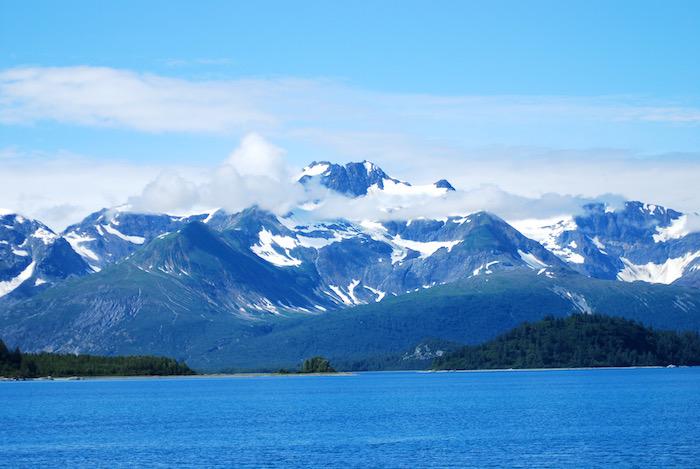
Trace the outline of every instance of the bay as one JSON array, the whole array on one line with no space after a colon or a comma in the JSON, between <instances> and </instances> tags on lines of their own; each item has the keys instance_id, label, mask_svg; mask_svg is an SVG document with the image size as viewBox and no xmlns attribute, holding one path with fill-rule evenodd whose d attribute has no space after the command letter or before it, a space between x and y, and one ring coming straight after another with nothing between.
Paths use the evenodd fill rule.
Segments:
<instances>
[{"instance_id":1,"label":"bay","mask_svg":"<svg viewBox=\"0 0 700 469\"><path fill-rule=\"evenodd\" d=\"M0 382L0 467L499 467L696 467L700 458L700 368L624 369L427 373L417 372L368 373L334 376L275 376L118 379L114 380Z\"/></svg>"}]
</instances>

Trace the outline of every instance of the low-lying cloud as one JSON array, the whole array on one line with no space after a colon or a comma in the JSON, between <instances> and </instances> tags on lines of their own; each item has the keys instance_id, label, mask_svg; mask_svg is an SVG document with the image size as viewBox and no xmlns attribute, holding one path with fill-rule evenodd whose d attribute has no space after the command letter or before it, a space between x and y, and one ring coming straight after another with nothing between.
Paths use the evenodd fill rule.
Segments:
<instances>
[{"instance_id":1,"label":"low-lying cloud","mask_svg":"<svg viewBox=\"0 0 700 469\"><path fill-rule=\"evenodd\" d=\"M158 175L154 180L148 183L140 194L129 199L131 210L149 212L161 212L182 214L221 208L230 212L236 212L255 205L278 214L286 213L305 200L308 196L304 187L294 181L295 172L287 163L282 149L272 144L257 134L249 134L243 138L238 148L219 166L206 172L200 181L187 180L182 174L167 170Z\"/></svg>"},{"instance_id":2,"label":"low-lying cloud","mask_svg":"<svg viewBox=\"0 0 700 469\"><path fill-rule=\"evenodd\" d=\"M498 163L473 164L460 170L454 166L450 172L433 175L426 169L418 181L389 171L392 176L418 183L428 183L446 175L458 190L437 198L423 194L401 195L378 192L352 200L318 185L301 185L295 181L300 169L288 163L286 151L256 133L245 135L236 149L216 167L161 167L116 163L104 164L73 155L22 154L18 149L8 148L2 151L6 182L0 188L4 207L41 220L59 230L100 208L118 206L127 203L133 211L181 215L198 213L221 208L233 213L254 205L281 215L309 201L320 201L309 215L316 219L387 220L448 217L486 210L510 221L532 218L546 218L579 212L584 204L599 201L618 207L629 196L607 191L591 192L591 187L610 188L594 179L587 184L588 192L579 192L576 185L561 185L562 192L537 192L541 188L556 185L556 181L546 181L552 175L542 169L548 164L546 159L530 159L529 163L499 170ZM591 177L583 166L568 168L579 178ZM654 188L646 186L647 195L638 200L659 204L658 200L651 197ZM688 218L687 230L698 231L698 217ZM647 168L648 178L663 181L664 175ZM685 168L685 174L679 169L679 181L699 174ZM679 193L695 194L690 185L680 184ZM473 184L458 184L466 177ZM625 172L621 171L610 176L619 177ZM612 185L624 187L624 181ZM502 181L504 186L489 181Z\"/></svg>"},{"instance_id":3,"label":"low-lying cloud","mask_svg":"<svg viewBox=\"0 0 700 469\"><path fill-rule=\"evenodd\" d=\"M315 208L308 214L319 220L348 219L355 221L368 220L383 221L422 218L440 218L467 214L483 210L492 212L506 219L545 218L561 215L578 213L584 204L599 201L618 206L625 200L620 196L610 194L597 197L588 197L548 193L538 197L525 197L507 192L495 185L484 185L468 190L459 190L437 197L420 193L400 195L378 191L353 199L312 184L302 185L296 182L296 172L284 161L284 151L256 134L250 134L243 138L239 147L218 167L210 172L204 180L198 183L186 180L182 175L167 171L162 173L147 185L139 196L130 198L129 203L134 211L178 213L194 213L219 207L233 213L254 205L281 215L285 214L303 204L313 201Z\"/></svg>"}]
</instances>

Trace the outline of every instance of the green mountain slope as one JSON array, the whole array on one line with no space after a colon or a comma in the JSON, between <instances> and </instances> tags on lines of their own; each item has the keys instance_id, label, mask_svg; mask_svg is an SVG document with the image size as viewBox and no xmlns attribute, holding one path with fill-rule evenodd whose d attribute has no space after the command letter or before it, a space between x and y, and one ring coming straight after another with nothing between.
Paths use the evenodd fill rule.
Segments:
<instances>
[{"instance_id":1,"label":"green mountain slope","mask_svg":"<svg viewBox=\"0 0 700 469\"><path fill-rule=\"evenodd\" d=\"M203 349L216 348L220 337L242 340L259 324L273 319L283 300L292 309L329 301L319 296L309 275L302 272L289 273L272 267L246 249L236 246L235 240L228 241L202 224L193 223L176 232L155 240L126 260L87 277L69 280L26 301L4 308L0 313L0 331L8 342L29 351L50 351L68 353L125 354L153 353L183 359L191 359Z\"/></svg>"},{"instance_id":2,"label":"green mountain slope","mask_svg":"<svg viewBox=\"0 0 700 469\"><path fill-rule=\"evenodd\" d=\"M305 357L322 354L339 366L347 368L366 360L381 362L375 358L404 353L428 337L465 344L482 343L527 321L535 321L549 315L560 317L581 312L588 312L627 317L658 328L700 331L700 292L693 289L638 283L633 284L589 279L574 275L554 279L525 272L504 272L425 290L350 309L330 312L314 317L278 320L268 325L263 333L252 336L249 340L221 342L218 349L203 353L200 360L191 363L195 366L247 369L261 367L272 369L296 364Z\"/></svg>"},{"instance_id":3,"label":"green mountain slope","mask_svg":"<svg viewBox=\"0 0 700 469\"><path fill-rule=\"evenodd\" d=\"M387 299L379 303L315 314L245 314L229 307L219 285L212 285L212 295L203 295L195 272L221 259L198 247L187 250L187 273L175 275L143 270L162 254L162 266L167 267L168 257L179 251L171 249L150 254L148 260L136 257L97 274L50 289L33 299L0 314L0 330L11 346L18 345L28 351L74 352L113 355L136 354L163 355L184 361L197 370L246 370L294 368L306 357L324 355L340 368L362 367L361 363L383 363L385 358L402 354L429 338L463 344L482 343L527 321L536 321L548 315L560 317L579 312L592 312L629 318L657 328L700 331L700 291L682 287L594 280L575 274L550 277L531 271L498 272ZM234 298L240 283L223 279L222 283ZM222 266L226 273L240 263L232 259L232 267ZM303 285L296 285L301 296L306 295ZM185 242L176 237L163 243Z\"/></svg>"}]
</instances>

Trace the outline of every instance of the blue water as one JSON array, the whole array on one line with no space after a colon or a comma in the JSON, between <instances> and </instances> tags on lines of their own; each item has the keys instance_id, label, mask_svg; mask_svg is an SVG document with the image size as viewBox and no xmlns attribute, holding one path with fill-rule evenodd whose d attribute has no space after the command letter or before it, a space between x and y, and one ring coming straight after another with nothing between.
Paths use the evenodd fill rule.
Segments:
<instances>
[{"instance_id":1,"label":"blue water","mask_svg":"<svg viewBox=\"0 0 700 469\"><path fill-rule=\"evenodd\" d=\"M190 466L251 467L534 467L610 467L698 467L700 463L700 369L666 369L452 373L364 373L352 376L315 376L109 380L0 383L0 465L7 467L112 467L129 466L152 467Z\"/></svg>"}]
</instances>

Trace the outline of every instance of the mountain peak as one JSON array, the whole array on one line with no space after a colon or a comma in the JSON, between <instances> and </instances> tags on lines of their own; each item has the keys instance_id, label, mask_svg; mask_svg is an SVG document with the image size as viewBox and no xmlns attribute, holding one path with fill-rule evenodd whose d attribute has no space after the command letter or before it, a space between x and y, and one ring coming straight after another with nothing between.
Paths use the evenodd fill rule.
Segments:
<instances>
[{"instance_id":1,"label":"mountain peak","mask_svg":"<svg viewBox=\"0 0 700 469\"><path fill-rule=\"evenodd\" d=\"M455 191L455 188L445 179L441 179L433 184L436 188L440 188L445 189L448 191Z\"/></svg>"},{"instance_id":2,"label":"mountain peak","mask_svg":"<svg viewBox=\"0 0 700 469\"><path fill-rule=\"evenodd\" d=\"M344 165L337 164L326 161L315 161L304 168L297 180L304 185L313 180L318 181L321 185L340 193L352 197L359 197L375 191L383 191L396 195L428 195L439 196L456 190L446 179L442 179L432 184L413 186L407 182L390 177L376 164L366 159L361 162L351 162Z\"/></svg>"},{"instance_id":3,"label":"mountain peak","mask_svg":"<svg viewBox=\"0 0 700 469\"><path fill-rule=\"evenodd\" d=\"M391 178L379 166L369 161L365 160L361 162L351 162L344 165L337 164L326 161L314 162L304 168L298 179L303 185L312 180L319 180L320 184L339 193L353 197L366 195L370 187L375 186L383 190L386 179L398 184L410 185L401 181Z\"/></svg>"}]
</instances>

